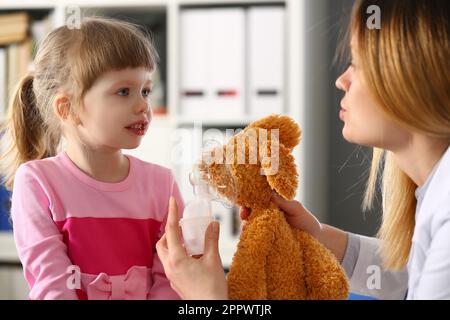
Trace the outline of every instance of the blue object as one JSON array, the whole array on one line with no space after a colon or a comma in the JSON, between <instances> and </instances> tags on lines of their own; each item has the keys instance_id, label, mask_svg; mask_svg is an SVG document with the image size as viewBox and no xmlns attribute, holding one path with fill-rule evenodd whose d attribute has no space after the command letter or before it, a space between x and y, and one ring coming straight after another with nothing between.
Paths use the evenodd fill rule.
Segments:
<instances>
[{"instance_id":1,"label":"blue object","mask_svg":"<svg viewBox=\"0 0 450 320\"><path fill-rule=\"evenodd\" d=\"M350 293L348 301L349 300L377 300L376 298L369 296L362 295L351 293Z\"/></svg>"},{"instance_id":2,"label":"blue object","mask_svg":"<svg viewBox=\"0 0 450 320\"><path fill-rule=\"evenodd\" d=\"M0 231L12 230L12 226L10 222L10 201L11 193L5 188L3 184L0 184Z\"/></svg>"}]
</instances>

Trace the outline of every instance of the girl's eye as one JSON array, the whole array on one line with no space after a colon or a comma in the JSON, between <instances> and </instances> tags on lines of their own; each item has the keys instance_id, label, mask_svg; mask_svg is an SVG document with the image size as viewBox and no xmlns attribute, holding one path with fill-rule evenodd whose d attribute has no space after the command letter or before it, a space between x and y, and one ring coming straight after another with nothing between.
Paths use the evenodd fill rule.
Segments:
<instances>
[{"instance_id":1,"label":"girl's eye","mask_svg":"<svg viewBox=\"0 0 450 320\"><path fill-rule=\"evenodd\" d=\"M127 88L123 88L117 91L118 96L119 95L122 96L128 96L129 94L129 89Z\"/></svg>"},{"instance_id":2,"label":"girl's eye","mask_svg":"<svg viewBox=\"0 0 450 320\"><path fill-rule=\"evenodd\" d=\"M148 88L144 89L142 91L143 96L146 97L147 97L151 94L152 90Z\"/></svg>"}]
</instances>

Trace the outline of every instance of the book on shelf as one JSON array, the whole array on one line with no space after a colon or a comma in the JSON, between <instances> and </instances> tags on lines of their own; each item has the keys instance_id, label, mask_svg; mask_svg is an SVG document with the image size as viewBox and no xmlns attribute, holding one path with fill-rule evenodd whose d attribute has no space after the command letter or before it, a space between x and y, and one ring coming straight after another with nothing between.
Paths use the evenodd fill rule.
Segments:
<instances>
[{"instance_id":1,"label":"book on shelf","mask_svg":"<svg viewBox=\"0 0 450 320\"><path fill-rule=\"evenodd\" d=\"M33 70L33 59L35 55L37 46L52 28L52 19L53 17L51 13L43 19L34 20L25 12L10 14L0 14L0 123L6 119L8 104L16 86L23 76Z\"/></svg>"},{"instance_id":2,"label":"book on shelf","mask_svg":"<svg viewBox=\"0 0 450 320\"><path fill-rule=\"evenodd\" d=\"M5 119L7 112L9 100L21 78L29 72L31 68L33 42L31 38L27 38L21 42L10 44L9 46L0 48L0 121Z\"/></svg>"},{"instance_id":3,"label":"book on shelf","mask_svg":"<svg viewBox=\"0 0 450 320\"><path fill-rule=\"evenodd\" d=\"M31 67L32 53L32 42L31 38L26 38L25 40L19 43L15 43L8 46L8 53L7 57L8 65L8 92L11 94L22 77L27 74Z\"/></svg>"},{"instance_id":4,"label":"book on shelf","mask_svg":"<svg viewBox=\"0 0 450 320\"><path fill-rule=\"evenodd\" d=\"M0 124L1 122L5 116L7 105L7 82L8 77L7 72L7 48L0 47Z\"/></svg>"},{"instance_id":5,"label":"book on shelf","mask_svg":"<svg viewBox=\"0 0 450 320\"><path fill-rule=\"evenodd\" d=\"M19 42L25 40L28 35L29 21L29 15L25 12L17 12L19 13L3 14L0 15L0 45L7 45L12 43Z\"/></svg>"}]
</instances>

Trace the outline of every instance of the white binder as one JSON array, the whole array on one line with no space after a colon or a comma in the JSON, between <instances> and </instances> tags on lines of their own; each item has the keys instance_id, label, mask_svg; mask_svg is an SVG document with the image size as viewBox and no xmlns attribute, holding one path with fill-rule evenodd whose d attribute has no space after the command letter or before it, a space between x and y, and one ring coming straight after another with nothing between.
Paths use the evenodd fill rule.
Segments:
<instances>
[{"instance_id":1,"label":"white binder","mask_svg":"<svg viewBox=\"0 0 450 320\"><path fill-rule=\"evenodd\" d=\"M273 113L282 113L284 110L284 106L285 63L285 38L284 26L285 16L283 7L256 7L249 8L247 17L249 42L248 49L249 72L248 75L249 112L251 117L255 118L267 115Z\"/></svg>"},{"instance_id":2,"label":"white binder","mask_svg":"<svg viewBox=\"0 0 450 320\"><path fill-rule=\"evenodd\" d=\"M222 8L218 9L186 9L181 12L181 94L180 104L183 115L198 118L206 117L218 119L231 118L244 115L245 91L245 12L243 8Z\"/></svg>"},{"instance_id":3,"label":"white binder","mask_svg":"<svg viewBox=\"0 0 450 320\"><path fill-rule=\"evenodd\" d=\"M210 57L212 100L212 107L214 116L218 118L225 117L229 118L244 115L245 99L245 12L243 8L223 8L219 9L212 9L210 13L211 25L211 48Z\"/></svg>"},{"instance_id":4,"label":"white binder","mask_svg":"<svg viewBox=\"0 0 450 320\"><path fill-rule=\"evenodd\" d=\"M180 31L180 38L181 44L180 49L181 69L180 96L181 112L184 116L192 116L192 117L204 115L208 112L210 104L210 93L209 86L210 82L209 75L209 61L210 57L209 48L209 44L210 18L206 9L198 9L194 10L184 10L181 12Z\"/></svg>"}]
</instances>

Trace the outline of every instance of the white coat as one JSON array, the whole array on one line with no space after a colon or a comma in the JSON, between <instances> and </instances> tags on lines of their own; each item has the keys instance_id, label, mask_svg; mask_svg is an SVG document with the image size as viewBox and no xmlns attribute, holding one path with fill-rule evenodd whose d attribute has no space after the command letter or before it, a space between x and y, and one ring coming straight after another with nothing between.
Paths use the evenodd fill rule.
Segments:
<instances>
[{"instance_id":1,"label":"white coat","mask_svg":"<svg viewBox=\"0 0 450 320\"><path fill-rule=\"evenodd\" d=\"M375 297L379 299L432 299L450 299L450 148L448 148L438 164L424 194L421 206L416 213L416 220L409 260L405 270L397 272L384 271L381 266L381 260L377 252L379 240L372 238L360 236L360 250L350 282L351 292Z\"/></svg>"}]
</instances>

